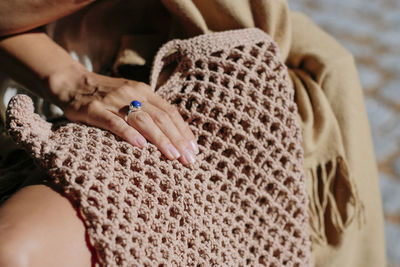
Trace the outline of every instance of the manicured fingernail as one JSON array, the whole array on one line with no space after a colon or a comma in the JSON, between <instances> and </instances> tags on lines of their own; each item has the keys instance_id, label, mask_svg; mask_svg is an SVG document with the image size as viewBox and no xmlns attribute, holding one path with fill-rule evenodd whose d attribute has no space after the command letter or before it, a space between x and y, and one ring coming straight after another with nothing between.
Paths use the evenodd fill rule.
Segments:
<instances>
[{"instance_id":1,"label":"manicured fingernail","mask_svg":"<svg viewBox=\"0 0 400 267\"><path fill-rule=\"evenodd\" d=\"M142 136L137 136L136 139L136 141L140 148L142 148L146 146L147 144L147 143L146 139Z\"/></svg>"},{"instance_id":2,"label":"manicured fingernail","mask_svg":"<svg viewBox=\"0 0 400 267\"><path fill-rule=\"evenodd\" d=\"M186 149L183 154L183 155L188 163L193 163L195 162L195 158L192 152L190 151L192 150Z\"/></svg>"},{"instance_id":3,"label":"manicured fingernail","mask_svg":"<svg viewBox=\"0 0 400 267\"><path fill-rule=\"evenodd\" d=\"M176 159L180 157L180 154L176 148L171 144L170 144L168 145L167 146L167 150L169 155L167 156L171 159Z\"/></svg>"},{"instance_id":4,"label":"manicured fingernail","mask_svg":"<svg viewBox=\"0 0 400 267\"><path fill-rule=\"evenodd\" d=\"M190 140L190 144L195 154L198 154L199 152L198 146L195 141L192 140L191 142Z\"/></svg>"}]
</instances>

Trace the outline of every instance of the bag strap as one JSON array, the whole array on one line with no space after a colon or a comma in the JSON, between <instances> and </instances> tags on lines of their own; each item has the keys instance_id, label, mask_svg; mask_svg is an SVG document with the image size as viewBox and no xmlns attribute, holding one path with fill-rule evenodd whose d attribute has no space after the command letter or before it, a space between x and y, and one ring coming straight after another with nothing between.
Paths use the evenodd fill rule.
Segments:
<instances>
[{"instance_id":1,"label":"bag strap","mask_svg":"<svg viewBox=\"0 0 400 267\"><path fill-rule=\"evenodd\" d=\"M171 40L161 47L157 53L153 62L150 79L150 85L153 91L155 90L159 76L165 64L169 64L177 58L173 57L169 62L165 62L164 58L170 54L172 50L177 50L180 56L184 55L193 60L199 56L203 56L216 51L229 49L233 47L250 43L265 42L265 41L273 43L272 39L267 34L261 30L256 28L245 28L247 29L232 30L221 32L217 32L205 34L182 40L178 39ZM276 48L274 52L279 56L279 52Z\"/></svg>"},{"instance_id":2,"label":"bag strap","mask_svg":"<svg viewBox=\"0 0 400 267\"><path fill-rule=\"evenodd\" d=\"M182 52L181 45L182 40L176 39L168 42L159 49L154 59L151 71L150 80L150 85L153 91L155 91L158 79L161 72L166 65L170 64L173 60L169 60L169 62L165 61L165 58L170 55L176 50L181 56Z\"/></svg>"}]
</instances>

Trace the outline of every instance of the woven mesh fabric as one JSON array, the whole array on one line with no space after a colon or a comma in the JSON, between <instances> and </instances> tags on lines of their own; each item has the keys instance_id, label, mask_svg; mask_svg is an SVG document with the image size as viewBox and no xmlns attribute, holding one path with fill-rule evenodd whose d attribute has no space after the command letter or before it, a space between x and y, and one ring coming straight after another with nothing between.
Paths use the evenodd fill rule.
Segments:
<instances>
[{"instance_id":1,"label":"woven mesh fabric","mask_svg":"<svg viewBox=\"0 0 400 267\"><path fill-rule=\"evenodd\" d=\"M98 263L105 266L208 266L213 265L240 266L251 265L280 266L310 266L310 250L305 179L302 168L303 155L300 129L296 119L297 112L293 90L289 87L287 70L279 58L277 47L267 35L255 28L203 35L186 40L167 43L156 56L152 79L153 89L163 63L174 60L178 63L175 71L166 83L155 92L176 105L198 139L200 152L195 163L188 168L176 161L169 161L151 144L141 151L107 131L77 123L68 122L56 125L43 121L34 111L29 97L19 94L11 100L7 111L9 131L16 141L22 144L50 174L51 182L60 187L76 206L83 217L91 243L96 251ZM177 52L162 60L172 48Z\"/></svg>"}]
</instances>

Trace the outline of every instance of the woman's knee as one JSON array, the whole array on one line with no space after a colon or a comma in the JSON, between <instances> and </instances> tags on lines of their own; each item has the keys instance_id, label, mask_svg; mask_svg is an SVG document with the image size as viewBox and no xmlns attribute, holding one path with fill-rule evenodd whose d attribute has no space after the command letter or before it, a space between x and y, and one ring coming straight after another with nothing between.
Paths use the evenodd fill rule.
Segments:
<instances>
[{"instance_id":1,"label":"woman's knee","mask_svg":"<svg viewBox=\"0 0 400 267\"><path fill-rule=\"evenodd\" d=\"M30 254L29 250L36 245L31 242L29 235L25 235L24 231L18 228L18 226L12 226L4 222L0 221L0 266L5 267L18 267L29 266L30 259Z\"/></svg>"},{"instance_id":2,"label":"woman's knee","mask_svg":"<svg viewBox=\"0 0 400 267\"><path fill-rule=\"evenodd\" d=\"M69 201L48 187L42 186L30 186L22 189L4 203L0 208L0 266L90 266L91 255L85 240L85 228Z\"/></svg>"}]
</instances>

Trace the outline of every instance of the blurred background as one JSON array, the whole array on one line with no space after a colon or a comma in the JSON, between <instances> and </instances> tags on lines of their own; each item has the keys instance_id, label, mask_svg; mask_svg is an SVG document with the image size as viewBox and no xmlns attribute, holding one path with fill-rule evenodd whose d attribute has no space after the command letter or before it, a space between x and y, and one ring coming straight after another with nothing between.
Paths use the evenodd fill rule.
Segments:
<instances>
[{"instance_id":1,"label":"blurred background","mask_svg":"<svg viewBox=\"0 0 400 267\"><path fill-rule=\"evenodd\" d=\"M292 10L300 11L308 15L316 23L326 31L332 35L355 56L361 81L364 91L366 106L371 127L376 157L378 164L385 219L385 231L388 266L393 267L400 267L400 0L379 0L375 1L355 0L289 0L289 4Z\"/></svg>"}]
</instances>

